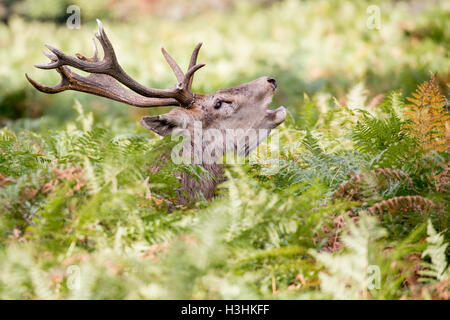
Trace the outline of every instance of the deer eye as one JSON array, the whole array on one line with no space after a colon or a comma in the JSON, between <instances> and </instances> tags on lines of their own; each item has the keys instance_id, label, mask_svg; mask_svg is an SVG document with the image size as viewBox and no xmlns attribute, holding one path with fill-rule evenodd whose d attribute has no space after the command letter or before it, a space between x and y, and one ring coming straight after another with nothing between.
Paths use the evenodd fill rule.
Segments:
<instances>
[{"instance_id":1,"label":"deer eye","mask_svg":"<svg viewBox=\"0 0 450 320\"><path fill-rule=\"evenodd\" d=\"M214 106L214 109L218 109L221 108L222 104L223 101L219 100L219 102L218 100Z\"/></svg>"}]
</instances>

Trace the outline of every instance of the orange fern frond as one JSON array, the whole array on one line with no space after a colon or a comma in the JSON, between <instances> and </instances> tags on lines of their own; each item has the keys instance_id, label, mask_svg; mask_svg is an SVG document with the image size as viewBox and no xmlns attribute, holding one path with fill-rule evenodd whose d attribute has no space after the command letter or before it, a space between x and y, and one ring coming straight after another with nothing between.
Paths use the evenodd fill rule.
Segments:
<instances>
[{"instance_id":1,"label":"orange fern frond","mask_svg":"<svg viewBox=\"0 0 450 320\"><path fill-rule=\"evenodd\" d=\"M436 183L436 191L446 193L450 193L450 167L447 166L440 174L434 176L434 179Z\"/></svg>"},{"instance_id":2,"label":"orange fern frond","mask_svg":"<svg viewBox=\"0 0 450 320\"><path fill-rule=\"evenodd\" d=\"M431 79L417 86L416 93L412 93L412 97L405 98L412 103L405 106L404 115L410 122L404 125L403 129L408 132L417 137L420 145L423 150L428 151L434 150L440 152L450 149L450 116L446 110L447 100L445 96L441 94L436 79L435 74L432 74Z\"/></svg>"}]
</instances>

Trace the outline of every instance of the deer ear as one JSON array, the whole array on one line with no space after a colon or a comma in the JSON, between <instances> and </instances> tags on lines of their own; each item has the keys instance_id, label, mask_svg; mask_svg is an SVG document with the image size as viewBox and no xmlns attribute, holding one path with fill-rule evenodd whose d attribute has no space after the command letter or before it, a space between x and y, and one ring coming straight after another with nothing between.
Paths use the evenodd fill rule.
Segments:
<instances>
[{"instance_id":1,"label":"deer ear","mask_svg":"<svg viewBox=\"0 0 450 320\"><path fill-rule=\"evenodd\" d=\"M145 128L153 131L161 136L165 136L170 134L179 126L173 117L167 114L162 115L154 116L146 116L142 118L141 123Z\"/></svg>"}]
</instances>

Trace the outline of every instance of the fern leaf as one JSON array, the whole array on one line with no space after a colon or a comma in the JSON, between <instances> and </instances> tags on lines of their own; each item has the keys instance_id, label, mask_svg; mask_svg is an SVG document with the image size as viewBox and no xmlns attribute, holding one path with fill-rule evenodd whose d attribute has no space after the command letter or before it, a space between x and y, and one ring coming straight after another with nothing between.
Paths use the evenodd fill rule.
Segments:
<instances>
[{"instance_id":1,"label":"fern leaf","mask_svg":"<svg viewBox=\"0 0 450 320\"><path fill-rule=\"evenodd\" d=\"M445 96L441 94L436 79L435 74L433 74L430 80L418 85L416 92L412 94L413 98L409 97L405 98L412 104L407 104L403 115L409 120L409 123L404 125L403 129L418 138L421 149L427 152L434 151L441 152L450 149L450 124L449 126L450 117L445 108L447 104L447 100Z\"/></svg>"},{"instance_id":2,"label":"fern leaf","mask_svg":"<svg viewBox=\"0 0 450 320\"><path fill-rule=\"evenodd\" d=\"M413 185L412 180L406 173L400 170L396 170L385 168L381 168L376 170L372 170L368 172L357 175L353 175L349 180L339 185L338 189L334 190L334 198L345 198L343 197L354 198L358 193L358 188L363 180L368 176L374 176L378 179L383 178L387 180L399 181L406 180L411 189L415 190Z\"/></svg>"},{"instance_id":3,"label":"fern leaf","mask_svg":"<svg viewBox=\"0 0 450 320\"><path fill-rule=\"evenodd\" d=\"M377 213L383 214L384 210L385 210L391 213L406 212L409 210L415 210L419 212L426 212L432 208L439 208L433 201L421 196L400 196L385 200L384 200L375 204L368 209L369 212L373 214Z\"/></svg>"},{"instance_id":4,"label":"fern leaf","mask_svg":"<svg viewBox=\"0 0 450 320\"><path fill-rule=\"evenodd\" d=\"M430 257L431 263L424 264L425 270L418 271L419 275L426 277L425 278L418 279L423 282L428 282L432 279L439 281L444 281L450 279L450 273L447 268L446 251L448 244L444 240L444 236L441 234L436 232L430 220L429 219L427 229L427 234L428 236L426 240L428 244L427 248L422 254L422 258Z\"/></svg>"}]
</instances>

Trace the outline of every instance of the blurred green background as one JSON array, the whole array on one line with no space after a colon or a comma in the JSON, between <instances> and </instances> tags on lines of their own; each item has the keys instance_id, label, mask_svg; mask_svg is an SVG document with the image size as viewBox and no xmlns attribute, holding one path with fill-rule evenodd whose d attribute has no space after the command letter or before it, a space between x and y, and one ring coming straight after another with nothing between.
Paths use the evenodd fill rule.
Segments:
<instances>
[{"instance_id":1,"label":"blurred green background","mask_svg":"<svg viewBox=\"0 0 450 320\"><path fill-rule=\"evenodd\" d=\"M202 93L236 85L263 75L272 75L280 82L276 102L294 110L301 104L304 94L324 93L345 103L345 94L358 83L364 85L369 99L392 89L402 89L405 96L430 75L429 71L438 72L438 77L443 84L448 82L450 75L449 45L450 41L450 14L448 1L375 1L380 10L381 30L369 29L366 24L370 14L366 10L374 1L274 1L268 0L236 1L232 0L184 1L133 0L124 2L111 0L88 1L84 0L66 1L35 0L13 1L2 0L0 7L0 16L4 23L0 24L0 119L2 125L11 119L44 117L38 122L28 121L25 125L35 127L43 124L53 127L74 116L70 107L76 98L100 115L107 112L122 116L130 114L130 108L99 98L72 92L49 96L38 92L25 80L24 73L29 72L33 78L46 84L55 84L59 79L55 71L34 70L33 64L48 62L42 51L46 42L70 54L80 52L86 55L91 53L91 38L96 28L95 18L101 19L115 47L120 62L127 72L145 85L163 88L174 85L174 78L160 54L160 47L164 46L180 64L186 65L193 46L201 40L204 44L198 60L208 65L195 77L194 90ZM81 15L81 29L70 29L65 25L68 18L67 7L73 4L79 6Z\"/></svg>"},{"instance_id":2,"label":"blurred green background","mask_svg":"<svg viewBox=\"0 0 450 320\"><path fill-rule=\"evenodd\" d=\"M448 299L450 295L450 271L447 267L450 218L448 213L450 177L449 151L428 142L416 143L417 135L404 129L409 123L433 137L448 135L443 141L450 141L448 102L450 75L450 1L409 1L269 0L236 1L85 0L61 1L40 0L0 1L0 299L375 299ZM35 69L33 65L49 61L41 52L46 42L73 56L77 51L89 57L97 18L101 19L125 71L145 86L171 88L176 80L159 51L163 45L184 69L193 48L200 41L204 43L198 59L208 65L196 73L193 90L201 94L236 85L264 75L275 77L280 85L272 105L285 105L289 111L287 120L270 134L279 136L281 144L274 146L268 141L252 153L257 163L228 166L218 198L181 205L177 202L178 192L175 176L181 171L197 177L202 173L200 166L178 166L171 164L157 172L150 170L169 142L139 125L142 114L166 112L168 108L140 109L82 93L67 91L53 96L40 93L27 82L24 73L49 86L59 82L58 72ZM421 109L405 103L419 84L430 78L430 71L436 73L423 94L441 99L434 118L423 125ZM67 25L69 4L80 7L81 28L71 30ZM381 288L367 289L368 265L379 266ZM380 29L367 27L373 13L370 8L380 9ZM279 158L271 158L270 150L278 151ZM404 201L412 197L418 202L413 205ZM433 208L422 205L433 201Z\"/></svg>"}]
</instances>

